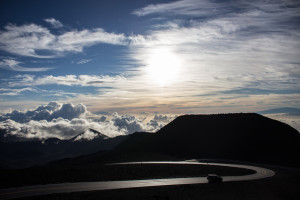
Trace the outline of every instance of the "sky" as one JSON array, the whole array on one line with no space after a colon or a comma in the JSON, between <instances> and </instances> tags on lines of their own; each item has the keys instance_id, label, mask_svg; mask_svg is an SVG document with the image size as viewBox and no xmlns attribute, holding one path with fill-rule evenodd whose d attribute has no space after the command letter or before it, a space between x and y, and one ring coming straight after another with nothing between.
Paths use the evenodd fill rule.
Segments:
<instances>
[{"instance_id":1,"label":"sky","mask_svg":"<svg viewBox=\"0 0 300 200\"><path fill-rule=\"evenodd\" d=\"M92 113L119 113L123 114L146 113L170 113L174 114L197 113L252 112L280 107L300 107L300 1L284 0L261 1L207 0L182 0L176 1L132 0L128 1L118 0L82 0L66 1L56 0L32 1L2 0L0 8L0 112L7 113L16 110L24 111L54 104L75 106L82 105ZM54 120L48 116L40 119Z\"/></svg>"}]
</instances>

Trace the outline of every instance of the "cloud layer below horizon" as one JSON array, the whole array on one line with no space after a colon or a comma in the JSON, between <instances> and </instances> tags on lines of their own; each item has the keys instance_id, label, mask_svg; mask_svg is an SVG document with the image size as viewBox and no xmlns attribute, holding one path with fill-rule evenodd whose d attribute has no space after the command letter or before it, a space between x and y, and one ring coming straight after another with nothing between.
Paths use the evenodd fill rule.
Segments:
<instances>
[{"instance_id":1,"label":"cloud layer below horizon","mask_svg":"<svg viewBox=\"0 0 300 200\"><path fill-rule=\"evenodd\" d=\"M0 125L1 137L7 138L12 137L15 139L23 140L28 139L38 139L40 140L55 137L61 139L69 139L77 135L82 133L90 128L96 130L109 137L114 137L120 135L124 135L143 131L154 132L160 129L164 125L172 120L174 117L170 116L156 115L150 120L145 120L145 116L141 119L132 115L119 115L118 113L114 113L110 116L99 116L87 117L92 114L89 113L85 106L81 104L74 105L70 103L49 102L48 105L36 107L36 109L23 112L15 110L11 112L0 115Z\"/></svg>"}]
</instances>

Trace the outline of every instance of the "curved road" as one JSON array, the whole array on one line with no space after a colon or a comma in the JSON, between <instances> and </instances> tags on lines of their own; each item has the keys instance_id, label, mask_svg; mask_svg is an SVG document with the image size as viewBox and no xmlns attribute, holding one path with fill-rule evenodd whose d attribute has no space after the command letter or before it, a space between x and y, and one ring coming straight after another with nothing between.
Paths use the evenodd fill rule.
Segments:
<instances>
[{"instance_id":1,"label":"curved road","mask_svg":"<svg viewBox=\"0 0 300 200\"><path fill-rule=\"evenodd\" d=\"M85 191L106 190L117 189L142 187L159 186L174 185L195 184L208 183L207 177L194 177L192 178L179 178L157 179L138 180L118 181L87 182L68 183L41 185L32 186L15 188L3 189L0 190L0 199L10 199L23 197L43 195L50 194L58 193L81 192ZM236 181L240 181L253 180L270 177L275 175L275 172L271 170L259 167L246 165L236 164L211 163L203 162L199 162L196 160L188 160L190 161L172 162L136 162L120 163L108 164L111 165L139 164L182 164L205 165L210 165L232 167L248 169L256 171L255 174L239 176L223 176L223 182Z\"/></svg>"}]
</instances>

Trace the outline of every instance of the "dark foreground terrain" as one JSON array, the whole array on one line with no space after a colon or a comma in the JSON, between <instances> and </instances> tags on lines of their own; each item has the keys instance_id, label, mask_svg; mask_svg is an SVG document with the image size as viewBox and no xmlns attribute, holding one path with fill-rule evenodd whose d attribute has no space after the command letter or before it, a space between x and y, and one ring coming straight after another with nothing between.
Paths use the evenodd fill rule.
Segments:
<instances>
[{"instance_id":1,"label":"dark foreground terrain","mask_svg":"<svg viewBox=\"0 0 300 200\"><path fill-rule=\"evenodd\" d=\"M5 181L1 181L0 188L6 188L27 186L34 185L77 182L104 181L133 180L155 179L160 178L174 178L197 177L204 177L210 174L217 174L223 176L235 176L255 173L251 170L217 166L195 165L169 164L145 164L123 165L106 165L99 163L100 164L93 163L92 165L86 164L88 165L60 166L56 165L32 168L20 170L2 170L0 173L0 179Z\"/></svg>"},{"instance_id":2,"label":"dark foreground terrain","mask_svg":"<svg viewBox=\"0 0 300 200\"><path fill-rule=\"evenodd\" d=\"M300 174L299 170L266 166L263 167L268 167L276 172L276 175L272 177L264 179L251 181L231 182L222 183L204 184L191 185L173 186L151 187L143 188L111 190L103 191L85 192L49 195L26 198L21 198L24 200L48 200L52 199L61 200L82 199L86 200L97 199L124 199L137 200L141 199L150 200L163 200L167 199L171 200L192 199L234 199L238 200L242 199L265 200L265 199L280 200L293 199L298 200L300 196L299 184Z\"/></svg>"},{"instance_id":3,"label":"dark foreground terrain","mask_svg":"<svg viewBox=\"0 0 300 200\"><path fill-rule=\"evenodd\" d=\"M25 199L299 199L300 162L299 158L300 146L300 135L298 131L283 123L255 114L248 114L191 115L180 116L156 133L135 133L124 138L113 149L75 158L65 159L42 166L22 169L4 169L0 171L1 188L7 188L43 184L72 182L93 181L133 180L142 179L205 176L210 173L223 175L237 175L254 173L248 170L224 167L208 166L160 165L108 166L107 163L135 161L160 161L196 159L206 159L245 162L251 165L260 165L275 171L275 176L268 178L253 181L231 182L211 184L205 184L178 186L170 186L100 191L49 195L41 197L33 197Z\"/></svg>"}]
</instances>

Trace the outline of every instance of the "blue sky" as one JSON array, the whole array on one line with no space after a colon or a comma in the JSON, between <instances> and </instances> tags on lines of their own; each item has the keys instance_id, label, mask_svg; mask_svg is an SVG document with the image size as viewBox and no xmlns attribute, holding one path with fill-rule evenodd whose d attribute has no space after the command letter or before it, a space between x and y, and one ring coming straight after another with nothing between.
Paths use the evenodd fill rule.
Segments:
<instances>
[{"instance_id":1,"label":"blue sky","mask_svg":"<svg viewBox=\"0 0 300 200\"><path fill-rule=\"evenodd\" d=\"M23 110L46 104L50 101L81 103L87 106L88 110L94 112L110 112L129 113L152 112L185 113L243 112L263 110L278 107L300 107L300 31L300 4L296 1L220 1L198 0L160 1L137 0L133 1L82 1L25 1L3 0L0 8L0 111L4 112L15 109Z\"/></svg>"}]
</instances>

